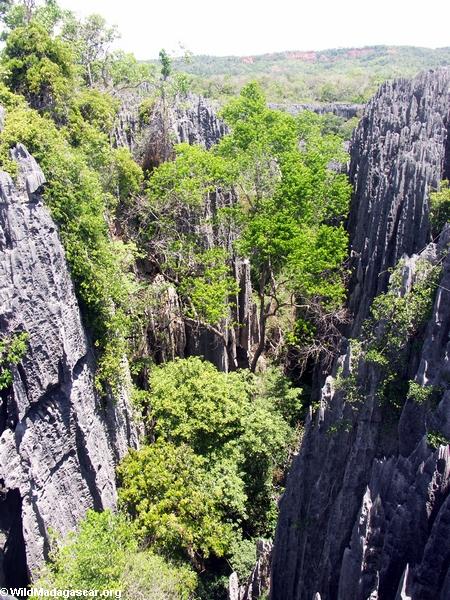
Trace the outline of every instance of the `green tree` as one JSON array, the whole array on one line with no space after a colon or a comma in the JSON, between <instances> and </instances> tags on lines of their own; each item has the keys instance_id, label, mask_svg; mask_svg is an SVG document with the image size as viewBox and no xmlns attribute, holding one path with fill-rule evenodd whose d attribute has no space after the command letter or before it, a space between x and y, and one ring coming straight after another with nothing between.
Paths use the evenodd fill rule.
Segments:
<instances>
[{"instance_id":1,"label":"green tree","mask_svg":"<svg viewBox=\"0 0 450 600\"><path fill-rule=\"evenodd\" d=\"M108 83L109 69L112 58L111 44L119 37L116 26L111 27L107 26L106 20L100 15L96 14L91 14L84 21L80 21L73 15L66 19L62 35L71 45L74 49L76 60L81 67L85 84L90 87L100 83L104 85Z\"/></svg>"},{"instance_id":2,"label":"green tree","mask_svg":"<svg viewBox=\"0 0 450 600\"><path fill-rule=\"evenodd\" d=\"M297 120L288 115L267 108L264 96L256 84L250 84L222 112L232 132L220 142L217 149L218 154L231 160L235 166L237 185L241 192L241 205L245 216L243 233L237 247L242 254L250 257L255 288L259 297L260 342L254 354L251 367L255 371L259 358L266 348L268 323L271 318L278 317L283 309L296 310L301 322L310 321L320 343L312 350L322 354L327 350L325 339L339 335L332 318L323 319L329 313L339 314L345 291L342 266L347 252L347 237L342 223L347 213L351 188L345 176L329 168L331 163L346 160L338 136L322 135L320 118L308 113L301 114ZM311 354L311 337L304 341L297 336L297 345ZM318 323L327 323L322 332L318 330Z\"/></svg>"},{"instance_id":3,"label":"green tree","mask_svg":"<svg viewBox=\"0 0 450 600\"><path fill-rule=\"evenodd\" d=\"M205 215L204 201L208 194L214 194L216 189L230 184L232 180L226 161L199 146L181 144L176 147L176 159L164 163L152 173L148 187L148 196L150 217L145 225L145 235L148 253L152 263L157 264L165 277L179 292L183 312L186 322L194 326L202 325L215 333L219 340L226 345L226 337L217 327L229 312L230 298L238 292L237 285L230 269L230 255L224 247L209 247L204 231L212 231L215 226L210 215Z\"/></svg>"},{"instance_id":4,"label":"green tree","mask_svg":"<svg viewBox=\"0 0 450 600\"><path fill-rule=\"evenodd\" d=\"M5 70L5 80L11 90L24 96L33 108L41 110L54 110L58 105L61 109L63 101L67 99L74 86L75 80L75 74L73 66L73 57L70 47L58 38L53 39L41 24L32 22L29 26L16 28L9 34L4 51L3 65Z\"/></svg>"},{"instance_id":5,"label":"green tree","mask_svg":"<svg viewBox=\"0 0 450 600\"><path fill-rule=\"evenodd\" d=\"M147 228L150 252L157 247L159 254L151 257L152 262L166 265L165 276L182 292L191 291L185 302L184 317L205 322L226 345L225 337L217 326L219 317L226 316L227 294L223 283L214 289L213 281L220 282L226 271L212 270L207 277L208 285L201 285L202 264L208 256L198 250L207 245L199 233L212 226L217 232L224 231L237 240L233 249L224 241L225 254L222 265L231 265L234 254L250 258L253 286L258 296L259 310L259 344L252 357L251 370L256 370L259 359L268 346L268 330L272 323L284 323L274 351L288 344L295 345L304 362L311 357L331 358L340 337L339 325L346 314L342 307L345 292L343 264L347 254L348 239L342 224L348 211L350 188L348 180L339 170L339 164L346 161L341 139L337 135L323 134L323 118L305 112L297 118L267 108L264 96L257 84L250 84L223 109L223 116L232 131L208 151L199 147L182 145L177 148L175 159L161 165L153 171L149 184L149 197L152 217ZM230 203L207 223L203 215L204 200L217 189L228 190ZM191 267L194 255L200 258L195 269ZM199 223L200 227L190 227L185 223ZM231 285L228 296L234 295Z\"/></svg>"},{"instance_id":6,"label":"green tree","mask_svg":"<svg viewBox=\"0 0 450 600\"><path fill-rule=\"evenodd\" d=\"M213 553L217 556L223 556L233 537L233 526L227 522L220 500L218 483L213 481L204 467L205 459L197 455L185 444L175 445L161 440L138 451L133 451L124 461L118 471L122 486L119 495L122 504L132 515L140 533L149 544L173 557L187 556L194 564L199 566L202 559Z\"/></svg>"},{"instance_id":7,"label":"green tree","mask_svg":"<svg viewBox=\"0 0 450 600\"><path fill-rule=\"evenodd\" d=\"M170 77L172 70L172 65L170 57L167 52L162 48L159 53L159 58L161 66L161 75L164 82Z\"/></svg>"},{"instance_id":8,"label":"green tree","mask_svg":"<svg viewBox=\"0 0 450 600\"><path fill-rule=\"evenodd\" d=\"M274 399L273 392L282 388L274 385L275 373L267 386L248 372L221 373L213 365L198 358L173 361L151 370L149 418L150 437L157 442L130 454L119 467L119 474L122 486L120 493L121 501L138 523L142 534L153 544L170 555L184 553L199 567L209 555L227 556L244 535L270 535L274 523L276 492L273 479L277 470L284 468L294 436L293 430L282 416L281 407L290 402L289 398Z\"/></svg>"},{"instance_id":9,"label":"green tree","mask_svg":"<svg viewBox=\"0 0 450 600\"><path fill-rule=\"evenodd\" d=\"M196 586L196 575L187 567L173 564L150 552L139 549L139 538L135 525L121 514L114 514L109 511L98 513L89 510L85 518L80 524L77 531L70 534L63 540L54 540L54 547L48 563L43 569L36 585L45 589L76 589L121 590L124 600L134 600L138 597L144 597L149 600L189 600Z\"/></svg>"}]
</instances>

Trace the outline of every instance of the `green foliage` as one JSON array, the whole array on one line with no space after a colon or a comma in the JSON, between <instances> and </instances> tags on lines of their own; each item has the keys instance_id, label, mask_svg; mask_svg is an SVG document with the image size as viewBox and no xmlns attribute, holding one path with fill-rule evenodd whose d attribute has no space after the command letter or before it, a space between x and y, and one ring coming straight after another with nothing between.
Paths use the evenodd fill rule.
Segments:
<instances>
[{"instance_id":1,"label":"green foliage","mask_svg":"<svg viewBox=\"0 0 450 600\"><path fill-rule=\"evenodd\" d=\"M138 110L139 122L141 127L149 124L155 105L155 99L152 97L146 97L140 104Z\"/></svg>"},{"instance_id":2,"label":"green foliage","mask_svg":"<svg viewBox=\"0 0 450 600\"><path fill-rule=\"evenodd\" d=\"M123 52L119 50L112 53L108 66L107 77L108 75L108 85L114 90L121 91L138 87L141 84L145 83L149 85L156 85L156 68L152 65L137 60L133 54Z\"/></svg>"},{"instance_id":3,"label":"green foliage","mask_svg":"<svg viewBox=\"0 0 450 600\"><path fill-rule=\"evenodd\" d=\"M352 370L345 378L339 373L337 380L337 388L344 391L347 401L351 403L362 400L364 396L362 383L359 378L358 369L361 359L377 368L378 376L377 394L379 400L389 407L394 414L399 413L407 396L419 403L429 402L437 392L433 387L423 387L412 381L408 383L405 379L404 367L408 362L408 352L411 344L420 334L429 317L441 271L440 263L434 265L425 259L419 259L416 265L414 279L410 288L406 291L402 289L404 264L402 259L392 272L388 291L376 297L372 303L370 316L363 325L361 339L351 340L352 350Z\"/></svg>"},{"instance_id":4,"label":"green foliage","mask_svg":"<svg viewBox=\"0 0 450 600\"><path fill-rule=\"evenodd\" d=\"M245 582L249 577L256 563L257 558L256 553L256 545L255 540L248 540L246 539L235 543L231 546L231 555L229 560L231 567L237 574L240 582Z\"/></svg>"},{"instance_id":5,"label":"green foliage","mask_svg":"<svg viewBox=\"0 0 450 600\"><path fill-rule=\"evenodd\" d=\"M78 532L70 533L63 544L59 544L55 547L51 556L51 562L43 576L43 581L50 585L63 588L111 589L120 584L120 578L124 572L131 553L137 552L138 546L136 532L130 521L121 514L115 515L108 511L97 513L89 510L85 519L80 523Z\"/></svg>"},{"instance_id":6,"label":"green foliage","mask_svg":"<svg viewBox=\"0 0 450 600\"><path fill-rule=\"evenodd\" d=\"M8 112L4 129L0 136L0 156L5 167L10 166L9 149L19 142L24 143L40 164L49 182L44 195L55 219L59 223L66 253L79 297L85 308L96 338L96 343L102 355L99 367L98 379L108 383L114 389L118 385L122 373L121 364L127 348L126 341L130 327L130 299L136 290L136 284L129 268L134 258L134 247L111 239L105 217L110 200L98 172L90 167L88 159L83 150L71 147L66 140L63 132L59 131L51 120L29 109L21 107Z\"/></svg>"},{"instance_id":7,"label":"green foliage","mask_svg":"<svg viewBox=\"0 0 450 600\"><path fill-rule=\"evenodd\" d=\"M156 443L133 452L123 462L119 469L122 486L120 493L121 501L135 518L142 534L157 547L170 555L184 553L190 557L227 556L241 539L244 530L254 535L270 534L274 507L273 477L277 468L283 468L287 459L288 449L294 438L294 432L282 416L279 406L286 407L282 397L274 400L274 390L288 390L287 404L292 402L294 395L288 385L283 385L272 373L270 382L259 387L262 375L257 379L248 372L221 373L212 365L196 357L172 362L152 369L150 380L151 423Z\"/></svg>"},{"instance_id":8,"label":"green foliage","mask_svg":"<svg viewBox=\"0 0 450 600\"><path fill-rule=\"evenodd\" d=\"M232 183L225 161L204 149L200 145L179 144L176 148L176 160L163 163L153 173L149 183L149 194L155 205L163 204L173 210L179 210L185 205L194 207L202 205L206 195L217 188Z\"/></svg>"},{"instance_id":9,"label":"green foliage","mask_svg":"<svg viewBox=\"0 0 450 600\"><path fill-rule=\"evenodd\" d=\"M123 578L124 600L135 600L140 597L146 600L192 600L197 586L197 576L189 567L182 565L175 565L166 561L161 557L145 551L132 555Z\"/></svg>"},{"instance_id":10,"label":"green foliage","mask_svg":"<svg viewBox=\"0 0 450 600\"><path fill-rule=\"evenodd\" d=\"M76 95L70 105L71 111L85 123L90 125L103 134L109 135L114 123L115 118L119 107L119 102L106 93L91 89L85 89Z\"/></svg>"},{"instance_id":11,"label":"green foliage","mask_svg":"<svg viewBox=\"0 0 450 600\"><path fill-rule=\"evenodd\" d=\"M260 303L261 327L260 335L262 342L251 364L253 369L265 343L266 322L282 310L302 306L296 316L303 322L311 322L316 337L326 342L318 345L317 353L322 353L331 338L328 331L321 337L316 321L326 322L323 314L340 308L345 295L343 262L347 254L348 240L342 223L349 208L350 186L347 177L330 168L330 164L345 161L341 138L333 135L322 135L322 118L304 111L298 118L267 108L264 96L257 85L251 84L243 88L240 97L233 100L223 109L223 115L232 130L219 144L216 152L232 163L236 179L235 186L240 190L242 234L235 247L242 255L250 257L254 287L258 292ZM307 353L315 352L309 346L309 340L296 336L297 341L303 340Z\"/></svg>"},{"instance_id":12,"label":"green foliage","mask_svg":"<svg viewBox=\"0 0 450 600\"><path fill-rule=\"evenodd\" d=\"M215 325L228 315L231 296L238 294L238 288L230 269L231 257L224 248L217 247L205 249L204 228L215 226L210 217L204 215L204 201L206 196L218 188L231 183L231 179L228 166L224 160L198 146L182 144L177 146L175 160L164 163L154 171L148 185L149 206L152 217L146 228L146 234L150 249L155 248L157 254L151 258L161 266L166 277L175 284L183 302L184 316L199 322Z\"/></svg>"},{"instance_id":13,"label":"green foliage","mask_svg":"<svg viewBox=\"0 0 450 600\"><path fill-rule=\"evenodd\" d=\"M140 596L153 600L164 598L176 600L189 600L196 586L196 576L188 567L171 564L154 554L139 549L136 527L121 514L113 514L109 511L98 513L89 510L86 517L80 524L77 532L69 534L66 539L56 544L51 554L49 563L43 569L37 586L46 589L76 589L121 590L124 600L134 600Z\"/></svg>"},{"instance_id":14,"label":"green foliage","mask_svg":"<svg viewBox=\"0 0 450 600\"><path fill-rule=\"evenodd\" d=\"M57 25L69 15L69 11L63 9L57 4L56 0L47 0L38 3L33 0L21 0L17 1L11 0L2 1L1 17L8 30L2 34L2 39L6 39L11 31L20 27L25 27L32 22L42 26L48 33L53 33Z\"/></svg>"},{"instance_id":15,"label":"green foliage","mask_svg":"<svg viewBox=\"0 0 450 600\"><path fill-rule=\"evenodd\" d=\"M163 49L159 51L159 58L161 66L161 75L164 81L168 79L170 75L172 70L170 57L167 52Z\"/></svg>"},{"instance_id":16,"label":"green foliage","mask_svg":"<svg viewBox=\"0 0 450 600\"><path fill-rule=\"evenodd\" d=\"M329 435L332 435L337 433L342 432L348 433L351 432L353 426L351 421L347 419L340 419L336 421L336 422L329 426L326 433Z\"/></svg>"},{"instance_id":17,"label":"green foliage","mask_svg":"<svg viewBox=\"0 0 450 600\"><path fill-rule=\"evenodd\" d=\"M252 383L242 372L221 373L210 363L194 358L184 360L177 360L152 370L150 382L152 393L152 415L156 420L156 433L178 443L189 443L197 454L205 454L221 446L227 439L236 437L241 432L241 422L245 415Z\"/></svg>"},{"instance_id":18,"label":"green foliage","mask_svg":"<svg viewBox=\"0 0 450 600\"><path fill-rule=\"evenodd\" d=\"M270 365L264 372L256 375L256 383L259 395L264 398L268 405L276 408L283 418L291 427L295 428L301 420L303 408L303 390L297 387L293 387L291 380L287 377L283 375L280 369Z\"/></svg>"},{"instance_id":19,"label":"green foliage","mask_svg":"<svg viewBox=\"0 0 450 600\"><path fill-rule=\"evenodd\" d=\"M214 248L199 253L195 257L196 269L192 272L192 263L188 262L189 270L181 280L179 290L183 297L190 299L191 307L186 310L185 315L201 322L214 324L219 322L227 317L231 304L230 299L234 294L235 298L240 290L237 283L230 275L230 266L227 262L228 257L226 251L221 248Z\"/></svg>"},{"instance_id":20,"label":"green foliage","mask_svg":"<svg viewBox=\"0 0 450 600\"><path fill-rule=\"evenodd\" d=\"M101 15L95 14L91 14L83 21L78 21L71 12L66 18L62 34L74 50L75 59L80 67L85 84L91 87L98 83L108 84L108 68L111 57L110 46L118 36L116 27L108 27L105 20Z\"/></svg>"},{"instance_id":21,"label":"green foliage","mask_svg":"<svg viewBox=\"0 0 450 600\"><path fill-rule=\"evenodd\" d=\"M204 459L194 453L190 447L184 444L176 445L161 440L138 451L132 451L122 464L118 471L122 486L119 496L122 504L132 515L141 535L154 547L170 556L184 556L192 558L198 554L207 558L211 552L218 556L223 556L233 536L233 526L226 521L222 504L221 489L211 476L207 476Z\"/></svg>"},{"instance_id":22,"label":"green foliage","mask_svg":"<svg viewBox=\"0 0 450 600\"><path fill-rule=\"evenodd\" d=\"M441 446L450 446L450 440L444 436L441 432L437 431L429 431L427 434L427 443L432 449L437 450Z\"/></svg>"},{"instance_id":23,"label":"green foliage","mask_svg":"<svg viewBox=\"0 0 450 600\"><path fill-rule=\"evenodd\" d=\"M129 150L125 148L117 148L111 150L110 161L110 179L108 183L109 188L116 198L124 204L130 204L137 194L141 191L144 178L142 169L134 160Z\"/></svg>"},{"instance_id":24,"label":"green foliage","mask_svg":"<svg viewBox=\"0 0 450 600\"><path fill-rule=\"evenodd\" d=\"M423 386L418 383L414 381L409 381L408 398L411 398L415 403L423 405L424 404L435 406L439 401L442 396L442 389L436 386L428 385Z\"/></svg>"},{"instance_id":25,"label":"green foliage","mask_svg":"<svg viewBox=\"0 0 450 600\"><path fill-rule=\"evenodd\" d=\"M59 38L52 38L44 26L36 22L13 30L7 38L6 45L3 52L3 67L5 71L4 80L12 91L23 95L34 109L47 110L63 109L62 103L67 100L74 87L75 72L73 66L73 58L71 48Z\"/></svg>"},{"instance_id":26,"label":"green foliage","mask_svg":"<svg viewBox=\"0 0 450 600\"><path fill-rule=\"evenodd\" d=\"M196 591L196 600L228 600L228 593L229 577L224 575L220 575L209 573L206 570L199 579L199 585Z\"/></svg>"},{"instance_id":27,"label":"green foliage","mask_svg":"<svg viewBox=\"0 0 450 600\"><path fill-rule=\"evenodd\" d=\"M434 266L425 260L421 260L416 267L416 279L410 291L403 294L399 293L400 281L403 265L401 260L392 275L389 291L376 297L372 304L371 311L371 316L365 326L365 331L368 348L380 363L384 362L392 366L401 361L401 352L410 340L415 336L426 321L432 307L435 292L441 272L441 265Z\"/></svg>"},{"instance_id":28,"label":"green foliage","mask_svg":"<svg viewBox=\"0 0 450 600\"><path fill-rule=\"evenodd\" d=\"M22 359L25 355L27 350L28 332L22 332L9 335L0 334L0 391L8 388L12 383L12 378L11 367L19 364Z\"/></svg>"},{"instance_id":29,"label":"green foliage","mask_svg":"<svg viewBox=\"0 0 450 600\"><path fill-rule=\"evenodd\" d=\"M146 228L152 262L164 264L163 272L176 286L184 301L183 314L197 322L215 325L228 314L231 297L237 292L230 268L234 252L250 258L254 287L260 296L261 346L252 365L253 371L266 340L266 321L280 310L281 304L292 307L297 303L307 309L297 316L305 322L341 306L345 295L343 262L347 254L348 240L342 224L348 209L350 186L345 176L330 168L330 164L344 162L346 158L339 136L323 133L323 118L304 112L297 118L281 112L268 109L261 89L254 83L242 89L241 96L230 101L221 113L232 131L208 151L198 146L178 145L175 160L164 163L152 172L149 182L149 207L152 215ZM205 250L205 232L208 228L218 235L228 230L237 240L234 249L220 252ZM218 189L230 191L229 205L216 214L204 216L204 199ZM148 111L144 105L141 118L147 118ZM279 302L282 295L290 301ZM196 226L186 227L186 221Z\"/></svg>"},{"instance_id":30,"label":"green foliage","mask_svg":"<svg viewBox=\"0 0 450 600\"><path fill-rule=\"evenodd\" d=\"M450 181L442 181L441 184L440 190L435 192L430 193L429 203L430 207L429 217L430 219L432 233L433 237L437 237L440 233L446 223L450 222Z\"/></svg>"}]
</instances>

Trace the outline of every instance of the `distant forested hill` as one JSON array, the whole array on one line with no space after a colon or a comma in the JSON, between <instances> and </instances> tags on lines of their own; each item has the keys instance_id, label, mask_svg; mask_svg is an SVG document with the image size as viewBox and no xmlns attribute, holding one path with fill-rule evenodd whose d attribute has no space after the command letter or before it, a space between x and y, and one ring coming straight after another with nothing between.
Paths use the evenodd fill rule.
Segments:
<instances>
[{"instance_id":1,"label":"distant forested hill","mask_svg":"<svg viewBox=\"0 0 450 600\"><path fill-rule=\"evenodd\" d=\"M188 63L178 58L174 62L176 69L188 74L192 79L191 86L196 91L210 97L222 98L235 95L245 83L251 80L259 80L270 102L294 101L339 101L364 102L371 96L381 82L396 77L410 77L422 70L450 64L450 47L437 49L410 47L377 46L370 47L303 52L295 51L251 56L235 57L193 56Z\"/></svg>"}]
</instances>

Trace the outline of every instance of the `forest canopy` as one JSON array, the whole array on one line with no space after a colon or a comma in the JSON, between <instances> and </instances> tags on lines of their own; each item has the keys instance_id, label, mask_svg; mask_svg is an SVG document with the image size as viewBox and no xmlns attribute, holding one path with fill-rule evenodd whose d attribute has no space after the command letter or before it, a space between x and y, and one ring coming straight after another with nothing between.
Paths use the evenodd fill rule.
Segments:
<instances>
[{"instance_id":1,"label":"forest canopy","mask_svg":"<svg viewBox=\"0 0 450 600\"><path fill-rule=\"evenodd\" d=\"M158 66L138 62L133 56L113 49L118 31L97 14L81 20L52 0L41 3L27 1L1 2L4 44L1 56L0 102L7 112L0 136L0 161L16 181L20 174L10 151L21 142L37 160L46 177L43 199L58 227L85 324L96 354L96 390L104 408L124 396L132 398L142 431L141 449L130 451L117 469L120 505L118 514L89 512L72 535L56 538L40 580L46 586L122 587L125 597L224 598L226 578L234 568L245 579L254 563L256 538L273 536L278 502L310 398L301 377L314 361L330 361L340 340L340 327L345 320L347 236L344 228L351 190L344 168L347 158L340 123L306 111L296 116L270 108L260 84L251 81L222 107L218 117L221 132L212 144L179 142L171 117L195 99L188 78L177 73L169 55L162 49ZM10 372L26 352L26 334L0 343L2 388L11 386ZM190 342L207 339L212 353L224 357L210 363ZM249 314L242 316L242 296ZM294 363L298 366L295 377L289 377Z\"/></svg>"}]
</instances>

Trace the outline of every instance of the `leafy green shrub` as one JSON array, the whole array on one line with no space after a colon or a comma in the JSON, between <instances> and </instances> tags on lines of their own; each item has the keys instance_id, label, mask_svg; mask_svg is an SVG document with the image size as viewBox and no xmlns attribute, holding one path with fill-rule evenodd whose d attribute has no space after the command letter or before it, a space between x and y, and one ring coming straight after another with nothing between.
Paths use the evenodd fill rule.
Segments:
<instances>
[{"instance_id":1,"label":"leafy green shrub","mask_svg":"<svg viewBox=\"0 0 450 600\"><path fill-rule=\"evenodd\" d=\"M196 586L196 576L188 567L175 565L150 552L139 549L139 539L135 526L121 514L114 514L109 511L98 513L89 510L86 517L80 524L77 532L71 533L54 547L48 563L43 569L36 586L45 588L76 589L121 590L124 600L134 600L138 597L144 597L149 600L189 600Z\"/></svg>"},{"instance_id":2,"label":"leafy green shrub","mask_svg":"<svg viewBox=\"0 0 450 600\"><path fill-rule=\"evenodd\" d=\"M387 293L381 294L374 299L371 309L371 315L365 326L365 334L367 342L367 349L372 351L373 357L378 356L377 362L392 365L398 364L402 359L401 351L405 348L408 342L420 331L427 319L432 308L434 297L441 271L441 265L432 266L427 260L423 259L418 262L416 269L416 278L410 291L403 295L399 294L400 280L403 264L401 260L391 277L390 289Z\"/></svg>"},{"instance_id":3,"label":"leafy green shrub","mask_svg":"<svg viewBox=\"0 0 450 600\"><path fill-rule=\"evenodd\" d=\"M430 193L429 202L430 210L429 215L433 237L437 237L440 233L446 223L450 222L450 181L442 181L440 190L435 192Z\"/></svg>"},{"instance_id":4,"label":"leafy green shrub","mask_svg":"<svg viewBox=\"0 0 450 600\"><path fill-rule=\"evenodd\" d=\"M233 570L237 573L240 582L245 582L249 577L256 563L256 544L255 540L242 540L233 544L231 548L229 561Z\"/></svg>"},{"instance_id":5,"label":"leafy green shrub","mask_svg":"<svg viewBox=\"0 0 450 600\"><path fill-rule=\"evenodd\" d=\"M191 260L184 264L176 267L177 273L180 277L180 283L178 287L181 297L187 299L187 306L185 310L185 315L197 321L214 325L219 323L228 316L230 307L232 303L231 298L239 293L239 286L235 279L230 275L230 269L229 258L225 249L218 247L194 253Z\"/></svg>"},{"instance_id":6,"label":"leafy green shrub","mask_svg":"<svg viewBox=\"0 0 450 600\"><path fill-rule=\"evenodd\" d=\"M27 349L28 332L21 332L16 334L8 335L0 334L0 391L9 387L12 383L12 379L11 366L16 365L20 362L26 353Z\"/></svg>"},{"instance_id":7,"label":"leafy green shrub","mask_svg":"<svg viewBox=\"0 0 450 600\"><path fill-rule=\"evenodd\" d=\"M225 519L221 485L208 474L204 458L195 454L190 447L184 444L176 446L162 440L136 451L132 451L123 462L118 471L122 487L119 493L120 502L132 515L140 533L149 544L171 556L185 557L192 559L197 555L207 557L212 553L223 557L233 537L233 526ZM239 502L236 486L233 487L233 503Z\"/></svg>"},{"instance_id":8,"label":"leafy green shrub","mask_svg":"<svg viewBox=\"0 0 450 600\"><path fill-rule=\"evenodd\" d=\"M349 433L352 429L353 425L351 421L347 419L338 419L336 422L329 426L326 433L329 435L332 435L341 432Z\"/></svg>"},{"instance_id":9,"label":"leafy green shrub","mask_svg":"<svg viewBox=\"0 0 450 600\"><path fill-rule=\"evenodd\" d=\"M421 332L430 314L441 272L441 264L434 265L425 259L419 259L416 266L415 279L411 288L405 293L401 293L403 268L405 263L401 260L392 272L388 291L378 296L373 300L369 317L363 325L361 339L351 341L351 345L356 344L358 349L356 362L352 368L351 374L347 377L338 377L338 387L345 390L348 401L353 401L355 390L357 398L363 399L363 387L358 377L358 367L360 359L377 367L379 378L377 393L379 399L386 402L394 412L399 413L407 395L422 402L431 397L432 392L415 383L406 381L403 372L408 350L413 341Z\"/></svg>"},{"instance_id":10,"label":"leafy green shrub","mask_svg":"<svg viewBox=\"0 0 450 600\"><path fill-rule=\"evenodd\" d=\"M5 80L11 90L24 96L33 108L47 110L62 109L61 103L67 99L74 86L75 73L71 48L60 39L52 37L42 24L32 21L29 25L16 28L8 35L4 52L3 66L6 72Z\"/></svg>"},{"instance_id":11,"label":"leafy green shrub","mask_svg":"<svg viewBox=\"0 0 450 600\"><path fill-rule=\"evenodd\" d=\"M259 395L264 398L268 405L274 407L282 416L285 421L293 428L297 427L303 414L304 405L303 390L293 386L291 380L282 373L281 369L270 365L266 370L256 376L256 383Z\"/></svg>"},{"instance_id":12,"label":"leafy green shrub","mask_svg":"<svg viewBox=\"0 0 450 600\"><path fill-rule=\"evenodd\" d=\"M207 193L215 191L219 187L231 183L229 170L225 161L197 145L191 145L184 143L176 146L176 156L175 160L163 163L153 172L149 184L149 194L151 199L156 205L160 204L167 205L173 208L185 205L190 207L201 206Z\"/></svg>"},{"instance_id":13,"label":"leafy green shrub","mask_svg":"<svg viewBox=\"0 0 450 600\"><path fill-rule=\"evenodd\" d=\"M435 430L427 432L427 443L432 449L437 450L441 446L446 446L450 445L450 440L444 436L441 432Z\"/></svg>"},{"instance_id":14,"label":"leafy green shrub","mask_svg":"<svg viewBox=\"0 0 450 600\"><path fill-rule=\"evenodd\" d=\"M136 600L141 597L147 600L192 600L197 586L197 576L189 567L182 565L175 565L166 561L160 556L146 552L139 552L130 558L122 580L124 592L122 596L125 600Z\"/></svg>"},{"instance_id":15,"label":"leafy green shrub","mask_svg":"<svg viewBox=\"0 0 450 600\"><path fill-rule=\"evenodd\" d=\"M408 397L418 404L426 404L426 403L434 405L438 403L440 398L442 395L442 389L436 386L428 385L423 386L418 383L414 381L409 381Z\"/></svg>"},{"instance_id":16,"label":"leafy green shrub","mask_svg":"<svg viewBox=\"0 0 450 600\"><path fill-rule=\"evenodd\" d=\"M150 97L144 99L140 104L138 110L139 124L140 122L141 127L150 124L152 113L154 109L155 105L155 98Z\"/></svg>"},{"instance_id":17,"label":"leafy green shrub","mask_svg":"<svg viewBox=\"0 0 450 600\"><path fill-rule=\"evenodd\" d=\"M129 520L120 513L115 515L109 511L98 513L91 510L87 512L86 517L80 524L77 532L70 533L65 540L59 542L53 549L50 562L43 571L41 584L63 588L111 589L120 584L121 577L125 570L130 554L138 552L138 537L135 529Z\"/></svg>"}]
</instances>

